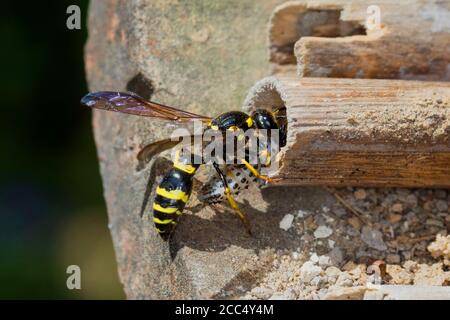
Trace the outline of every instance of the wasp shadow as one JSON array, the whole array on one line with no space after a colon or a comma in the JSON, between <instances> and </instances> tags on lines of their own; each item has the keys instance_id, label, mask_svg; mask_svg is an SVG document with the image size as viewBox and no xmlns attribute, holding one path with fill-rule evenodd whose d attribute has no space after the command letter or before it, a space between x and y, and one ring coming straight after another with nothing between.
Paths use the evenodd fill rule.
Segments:
<instances>
[{"instance_id":1,"label":"wasp shadow","mask_svg":"<svg viewBox=\"0 0 450 320\"><path fill-rule=\"evenodd\" d=\"M287 231L280 228L280 222L286 214L295 214L300 210L319 212L324 204L333 204L333 198L321 188L305 187L272 187L246 194L244 199L239 202L240 207L249 217L252 228L252 236L248 235L240 221L225 204L220 212L210 207L206 208L202 205L197 205L186 210L191 212L185 215L177 227L170 244L171 255L174 259L178 251L185 247L203 251L222 251L232 245L247 249L252 249L257 253L261 250L267 249L284 250L302 250L303 246L301 238L302 234L298 234L298 228L292 228ZM202 217L207 209L208 218ZM265 202L265 207L260 205Z\"/></svg>"}]
</instances>

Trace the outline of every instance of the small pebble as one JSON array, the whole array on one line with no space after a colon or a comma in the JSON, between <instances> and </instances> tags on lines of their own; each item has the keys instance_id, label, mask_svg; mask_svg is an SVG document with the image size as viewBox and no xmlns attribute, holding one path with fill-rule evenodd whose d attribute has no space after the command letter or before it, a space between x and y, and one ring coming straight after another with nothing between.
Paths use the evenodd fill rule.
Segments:
<instances>
[{"instance_id":1,"label":"small pebble","mask_svg":"<svg viewBox=\"0 0 450 320\"><path fill-rule=\"evenodd\" d=\"M273 290L268 288L256 287L251 290L251 294L258 298L263 299L267 299L272 296L273 292Z\"/></svg>"},{"instance_id":2,"label":"small pebble","mask_svg":"<svg viewBox=\"0 0 450 320\"><path fill-rule=\"evenodd\" d=\"M270 297L269 300L289 300L290 298L283 293L276 293Z\"/></svg>"},{"instance_id":3,"label":"small pebble","mask_svg":"<svg viewBox=\"0 0 450 320\"><path fill-rule=\"evenodd\" d=\"M359 200L364 200L367 196L367 194L365 190L363 189L359 189L354 192L354 197Z\"/></svg>"},{"instance_id":4,"label":"small pebble","mask_svg":"<svg viewBox=\"0 0 450 320\"><path fill-rule=\"evenodd\" d=\"M417 198L414 194L411 194L407 196L405 200L406 204L410 206L412 208L413 208L417 207L418 203L418 199Z\"/></svg>"},{"instance_id":5,"label":"small pebble","mask_svg":"<svg viewBox=\"0 0 450 320\"><path fill-rule=\"evenodd\" d=\"M447 201L443 200L439 200L437 201L436 201L435 205L439 212L447 212L448 210L448 205Z\"/></svg>"},{"instance_id":6,"label":"small pebble","mask_svg":"<svg viewBox=\"0 0 450 320\"><path fill-rule=\"evenodd\" d=\"M359 218L355 217L350 217L352 218L347 219L347 222L355 229L359 231L361 227L361 223Z\"/></svg>"},{"instance_id":7,"label":"small pebble","mask_svg":"<svg viewBox=\"0 0 450 320\"><path fill-rule=\"evenodd\" d=\"M423 204L423 208L427 211L432 211L433 206L433 202L431 201L427 201Z\"/></svg>"},{"instance_id":8,"label":"small pebble","mask_svg":"<svg viewBox=\"0 0 450 320\"><path fill-rule=\"evenodd\" d=\"M319 239L324 238L330 237L333 232L334 231L330 228L326 226L319 226L314 232L314 237Z\"/></svg>"},{"instance_id":9,"label":"small pebble","mask_svg":"<svg viewBox=\"0 0 450 320\"><path fill-rule=\"evenodd\" d=\"M311 261L308 261L304 263L300 269L301 274L302 278L305 283L309 283L312 279L321 274L322 270L319 266L314 265Z\"/></svg>"},{"instance_id":10,"label":"small pebble","mask_svg":"<svg viewBox=\"0 0 450 320\"><path fill-rule=\"evenodd\" d=\"M319 262L319 258L317 254L315 253L313 253L310 257L310 259L309 260L314 263L315 263L315 264Z\"/></svg>"},{"instance_id":11,"label":"small pebble","mask_svg":"<svg viewBox=\"0 0 450 320\"><path fill-rule=\"evenodd\" d=\"M328 255L330 258L332 263L336 265L340 265L343 261L343 254L342 250L338 247L334 247L328 254Z\"/></svg>"},{"instance_id":12,"label":"small pebble","mask_svg":"<svg viewBox=\"0 0 450 320\"><path fill-rule=\"evenodd\" d=\"M391 264L399 264L401 260L401 259L400 255L396 254L388 254L386 257L386 261Z\"/></svg>"},{"instance_id":13,"label":"small pebble","mask_svg":"<svg viewBox=\"0 0 450 320\"><path fill-rule=\"evenodd\" d=\"M329 277L336 277L336 278L342 273L337 267L332 266L328 267L325 271L326 275Z\"/></svg>"},{"instance_id":14,"label":"small pebble","mask_svg":"<svg viewBox=\"0 0 450 320\"><path fill-rule=\"evenodd\" d=\"M391 208L392 211L396 213L400 213L403 212L403 204L401 203L395 203Z\"/></svg>"},{"instance_id":15,"label":"small pebble","mask_svg":"<svg viewBox=\"0 0 450 320\"><path fill-rule=\"evenodd\" d=\"M318 276L314 277L310 282L310 285L318 287L322 279L320 276Z\"/></svg>"},{"instance_id":16,"label":"small pebble","mask_svg":"<svg viewBox=\"0 0 450 320\"><path fill-rule=\"evenodd\" d=\"M390 213L387 218L388 218L388 221L393 224L398 222L402 219L402 215L393 213Z\"/></svg>"},{"instance_id":17,"label":"small pebble","mask_svg":"<svg viewBox=\"0 0 450 320\"><path fill-rule=\"evenodd\" d=\"M364 295L363 300L383 300L384 298L384 293L380 291L377 291L367 290Z\"/></svg>"},{"instance_id":18,"label":"small pebble","mask_svg":"<svg viewBox=\"0 0 450 320\"><path fill-rule=\"evenodd\" d=\"M326 267L331 265L331 258L328 256L323 255L319 257L319 259L318 264L323 267Z\"/></svg>"},{"instance_id":19,"label":"small pebble","mask_svg":"<svg viewBox=\"0 0 450 320\"><path fill-rule=\"evenodd\" d=\"M345 272L342 272L338 277L337 282L336 280L336 285L346 287L352 286L353 285L353 281L349 274Z\"/></svg>"},{"instance_id":20,"label":"small pebble","mask_svg":"<svg viewBox=\"0 0 450 320\"><path fill-rule=\"evenodd\" d=\"M367 226L362 227L361 240L364 242L371 248L381 251L383 251L387 250L387 247L383 240L383 236L381 232L379 230L373 229Z\"/></svg>"},{"instance_id":21,"label":"small pebble","mask_svg":"<svg viewBox=\"0 0 450 320\"><path fill-rule=\"evenodd\" d=\"M337 216L341 218L342 217L346 215L347 214L347 210L346 212L345 208L338 206L340 207L334 207L332 210L333 213Z\"/></svg>"},{"instance_id":22,"label":"small pebble","mask_svg":"<svg viewBox=\"0 0 450 320\"><path fill-rule=\"evenodd\" d=\"M279 227L282 229L286 231L291 228L294 218L295 217L291 214L286 214L280 222Z\"/></svg>"},{"instance_id":23,"label":"small pebble","mask_svg":"<svg viewBox=\"0 0 450 320\"><path fill-rule=\"evenodd\" d=\"M304 218L310 215L310 212L303 210L298 210L297 213L297 217L300 218Z\"/></svg>"}]
</instances>

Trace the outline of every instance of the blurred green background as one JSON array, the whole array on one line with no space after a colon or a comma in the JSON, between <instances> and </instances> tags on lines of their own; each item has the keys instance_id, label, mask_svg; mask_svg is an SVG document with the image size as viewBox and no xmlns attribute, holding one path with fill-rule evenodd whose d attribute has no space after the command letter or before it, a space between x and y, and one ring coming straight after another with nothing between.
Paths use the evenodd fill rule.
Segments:
<instances>
[{"instance_id":1,"label":"blurred green background","mask_svg":"<svg viewBox=\"0 0 450 320\"><path fill-rule=\"evenodd\" d=\"M83 62L83 48L87 35L86 21L88 1L53 0L42 2L28 2L8 1L2 4L0 26L2 46L0 53L2 65L1 104L2 111L0 139L1 143L0 172L0 298L53 298L70 299L125 298L118 278L111 238L107 228L108 224L91 125L91 111L79 107L79 100L87 92ZM80 5L82 17L82 30L70 30L66 29L67 7L72 4ZM81 267L81 290L68 290L66 286L66 267L73 264Z\"/></svg>"}]
</instances>

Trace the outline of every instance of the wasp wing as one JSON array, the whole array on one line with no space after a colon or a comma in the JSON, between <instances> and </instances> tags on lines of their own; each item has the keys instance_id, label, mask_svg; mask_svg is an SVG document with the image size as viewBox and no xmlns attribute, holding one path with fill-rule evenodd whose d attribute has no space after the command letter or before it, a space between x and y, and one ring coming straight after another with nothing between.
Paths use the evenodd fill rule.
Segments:
<instances>
[{"instance_id":1,"label":"wasp wing","mask_svg":"<svg viewBox=\"0 0 450 320\"><path fill-rule=\"evenodd\" d=\"M142 163L146 163L148 162L156 155L174 147L180 143L181 141L169 139L166 139L158 141L151 143L143 147L139 152L137 156L137 159Z\"/></svg>"},{"instance_id":2,"label":"wasp wing","mask_svg":"<svg viewBox=\"0 0 450 320\"><path fill-rule=\"evenodd\" d=\"M139 168L142 168L146 163L150 162L151 159L158 154L175 147L176 146L181 143L183 143L180 145L191 144L195 141L196 137L202 141L202 135L190 135L186 136L181 136L174 138L170 138L157 141L149 144L143 147L139 152L137 156L139 163Z\"/></svg>"},{"instance_id":3,"label":"wasp wing","mask_svg":"<svg viewBox=\"0 0 450 320\"><path fill-rule=\"evenodd\" d=\"M142 169L145 164L151 161L153 157L165 151L175 147L179 145L181 146L189 144L192 146L197 140L203 144L202 135L198 135L192 134L193 135L182 136L160 140L149 144L143 147L139 152L137 156L139 163L138 169ZM223 139L223 136L218 136L213 139ZM194 148L189 151L193 152Z\"/></svg>"},{"instance_id":4,"label":"wasp wing","mask_svg":"<svg viewBox=\"0 0 450 320\"><path fill-rule=\"evenodd\" d=\"M114 92L106 91L101 91L88 94L81 99L81 104L88 107L142 116L147 117L152 117L175 121L184 122L199 120L205 122L209 122L212 118L192 113L157 103L149 101L133 93Z\"/></svg>"}]
</instances>

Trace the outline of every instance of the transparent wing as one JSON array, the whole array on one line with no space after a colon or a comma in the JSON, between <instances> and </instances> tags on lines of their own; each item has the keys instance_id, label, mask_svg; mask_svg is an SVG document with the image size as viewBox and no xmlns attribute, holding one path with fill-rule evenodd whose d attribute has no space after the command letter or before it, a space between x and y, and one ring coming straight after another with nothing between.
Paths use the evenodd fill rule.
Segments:
<instances>
[{"instance_id":1,"label":"transparent wing","mask_svg":"<svg viewBox=\"0 0 450 320\"><path fill-rule=\"evenodd\" d=\"M131 93L101 91L88 94L81 99L81 104L88 107L136 115L147 117L152 117L175 121L186 122L198 120L205 122L209 122L212 118L192 113L157 103L149 101L135 94Z\"/></svg>"}]
</instances>

